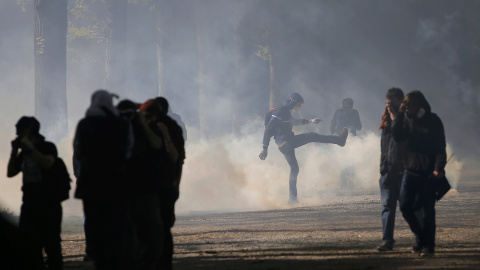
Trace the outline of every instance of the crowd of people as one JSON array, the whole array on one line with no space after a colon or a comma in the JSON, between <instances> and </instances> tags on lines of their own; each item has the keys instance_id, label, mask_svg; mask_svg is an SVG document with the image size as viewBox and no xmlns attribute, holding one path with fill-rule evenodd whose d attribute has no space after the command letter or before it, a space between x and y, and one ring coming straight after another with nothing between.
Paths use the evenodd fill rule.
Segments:
<instances>
[{"instance_id":1,"label":"crowd of people","mask_svg":"<svg viewBox=\"0 0 480 270\"><path fill-rule=\"evenodd\" d=\"M81 199L83 203L86 244L86 259L94 261L96 269L172 269L173 241L171 231L175 221L174 205L179 196L179 188L185 152L182 127L168 115L169 105L165 97L156 97L140 104L129 100L120 100L115 107L114 100L118 96L105 90L97 90L92 95L91 104L77 126L73 146L73 165L76 181L75 198ZM23 202L20 215L19 231L29 239L28 250L20 251L30 259L18 264L12 269L46 269L55 270L63 268L60 232L62 216L61 201L66 198L51 193L57 191L47 184L58 177L56 170L57 150L54 144L48 141L39 133L40 123L33 117L22 117L17 124L17 137L12 143L12 151L8 166L8 176L12 177L23 172ZM42 249L46 251L47 259L44 263Z\"/></svg>"},{"instance_id":2,"label":"crowd of people","mask_svg":"<svg viewBox=\"0 0 480 270\"><path fill-rule=\"evenodd\" d=\"M435 203L439 198L437 192L443 179L449 185L445 178L446 152L445 134L442 122L436 114L431 112L431 107L422 93L417 90L412 91L405 96L400 88L392 88L387 91L386 98L386 105L380 125L381 137L380 180L379 181L382 207L382 218L383 236L381 245L377 247L378 251L384 252L393 250L394 242L394 228L397 200L400 205L400 210L415 236L416 241L412 251L423 256L433 256L435 249ZM293 126L320 122L319 118L309 119L296 119L292 117L292 111L300 109L304 102L303 97L298 93L292 93L284 103L271 109L266 115L263 142L263 148L259 156L262 161L267 157L269 144L272 136L290 167L289 184L289 204L298 204L296 183L299 172L299 167L295 154L295 148L299 147L312 142L336 144L343 147L346 142L349 131L354 136L362 127L358 111L353 108L353 101L350 97L342 100L342 108L336 110L330 126L332 135L328 136L312 132L296 135L293 131ZM342 188L351 187L353 178L353 166L349 165L342 173Z\"/></svg>"},{"instance_id":3,"label":"crowd of people","mask_svg":"<svg viewBox=\"0 0 480 270\"><path fill-rule=\"evenodd\" d=\"M97 90L92 95L91 104L77 126L74 139L72 159L76 184L74 196L83 202L86 249L85 260L93 260L97 269L172 269L173 241L171 230L175 221L174 205L179 196L179 188L185 154L186 130L168 115L169 105L165 98L158 97L139 103L124 99L113 105L118 96L105 90ZM400 88L390 88L386 95L386 105L381 122L380 192L381 196L383 236L382 244L376 248L381 252L394 250L394 225L397 204L415 236L416 244L412 250L423 256L433 256L435 251L435 202L439 199L436 193L439 179L445 178L446 146L443 124L420 91L412 91L405 96ZM12 177L23 172L23 196L18 231L0 219L1 228L13 232L0 235L6 241L17 244L1 252L8 255L16 269L63 269L61 242L62 201L68 198L70 178L54 144L41 135L39 121L33 117L23 116L16 124L16 138L12 141L7 176ZM351 99L344 99L343 108L336 112L331 127L332 135L323 135L313 132L295 135L291 127L296 124L320 123L320 119L294 119L291 112L300 108L305 101L299 93L293 93L284 103L270 111L266 118L263 147L259 156L262 161L267 157L271 136L290 167L289 186L289 204L298 204L296 183L299 169L294 149L312 142L345 145L349 131L354 135L361 129L360 119ZM353 119L351 124L342 124L341 118ZM44 262L43 250L48 257Z\"/></svg>"}]
</instances>

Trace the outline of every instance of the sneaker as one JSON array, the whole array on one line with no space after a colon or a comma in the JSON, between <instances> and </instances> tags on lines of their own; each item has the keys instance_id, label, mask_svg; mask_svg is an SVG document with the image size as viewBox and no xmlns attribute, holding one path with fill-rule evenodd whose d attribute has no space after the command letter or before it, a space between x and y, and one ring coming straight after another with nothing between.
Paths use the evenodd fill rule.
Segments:
<instances>
[{"instance_id":1,"label":"sneaker","mask_svg":"<svg viewBox=\"0 0 480 270\"><path fill-rule=\"evenodd\" d=\"M342 147L345 145L348 135L348 129L346 128L344 128L339 132L338 137L340 137L342 141L337 144Z\"/></svg>"},{"instance_id":2,"label":"sneaker","mask_svg":"<svg viewBox=\"0 0 480 270\"><path fill-rule=\"evenodd\" d=\"M420 253L420 257L433 257L434 255L434 248L429 248L425 247L425 249L424 247Z\"/></svg>"},{"instance_id":3,"label":"sneaker","mask_svg":"<svg viewBox=\"0 0 480 270\"><path fill-rule=\"evenodd\" d=\"M413 247L412 248L411 253L416 253L420 254L423 250L423 248L421 246L417 245Z\"/></svg>"},{"instance_id":4,"label":"sneaker","mask_svg":"<svg viewBox=\"0 0 480 270\"><path fill-rule=\"evenodd\" d=\"M392 251L393 249L393 244L388 242L384 242L379 246L378 245L377 250L381 252L386 251Z\"/></svg>"}]
</instances>

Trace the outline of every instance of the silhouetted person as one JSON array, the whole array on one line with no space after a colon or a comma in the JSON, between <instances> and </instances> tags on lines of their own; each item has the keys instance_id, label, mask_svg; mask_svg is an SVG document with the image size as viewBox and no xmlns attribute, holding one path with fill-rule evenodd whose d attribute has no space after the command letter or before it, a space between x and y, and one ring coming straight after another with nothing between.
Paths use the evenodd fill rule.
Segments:
<instances>
[{"instance_id":1,"label":"silhouetted person","mask_svg":"<svg viewBox=\"0 0 480 270\"><path fill-rule=\"evenodd\" d=\"M352 135L356 136L356 131L361 130L362 127L358 111L355 109L353 109L354 101L350 98L345 98L342 102L342 108L336 110L333 117L331 121L330 130L332 135L339 134L344 128L348 128Z\"/></svg>"},{"instance_id":2,"label":"silhouetted person","mask_svg":"<svg viewBox=\"0 0 480 270\"><path fill-rule=\"evenodd\" d=\"M382 207L382 225L383 231L382 244L376 248L380 251L388 251L393 250L394 242L394 232L397 203L399 197L401 184L404 171L404 162L406 147L404 142L400 143L395 142L392 132L392 122L396 117L399 112L399 108L404 96L403 91L399 88L390 88L386 94L386 106L384 111L379 129L381 130L381 145L380 172L381 176L379 182Z\"/></svg>"},{"instance_id":3,"label":"silhouetted person","mask_svg":"<svg viewBox=\"0 0 480 270\"><path fill-rule=\"evenodd\" d=\"M446 145L444 129L442 122L438 116L431 112L431 108L421 91L415 90L406 95L399 109L399 113L393 121L393 136L396 142L406 142L407 148L404 173L400 193L400 208L405 219L409 225L416 238L416 245L413 249L414 253L419 251L421 256L433 256L435 248L435 203L436 189L435 181L445 176L446 154ZM415 213L421 207L423 216L419 218Z\"/></svg>"},{"instance_id":4,"label":"silhouetted person","mask_svg":"<svg viewBox=\"0 0 480 270\"><path fill-rule=\"evenodd\" d=\"M169 107L168 101L163 97L157 97L154 101L159 105L163 112L160 116L157 121L164 124L167 127L169 135L174 146L178 153L178 157L175 161L167 158L167 166L168 170L162 191L162 213L165 226L165 233L164 252L162 257L163 267L162 269L172 269L173 244L173 239L171 231L175 221L175 216L174 207L175 203L179 197L179 188L185 156L185 141L183 136L186 132L182 132L182 128L175 119L173 119L168 115Z\"/></svg>"},{"instance_id":5,"label":"silhouetted person","mask_svg":"<svg viewBox=\"0 0 480 270\"><path fill-rule=\"evenodd\" d=\"M113 105L113 98L117 96L104 90L98 90L92 94L91 105L87 110L84 118L79 121L74 138L74 158L80 163L75 197L83 200L84 211L89 228L86 232L89 236L96 269L133 269L132 263L133 257L129 250L131 237L128 231L129 205L127 199L127 187L126 162L131 150L133 142L128 121L119 116L119 112Z\"/></svg>"},{"instance_id":6,"label":"silhouetted person","mask_svg":"<svg viewBox=\"0 0 480 270\"><path fill-rule=\"evenodd\" d=\"M53 190L49 183L49 171L53 166L57 157L57 150L54 144L45 140L44 136L39 133L40 127L38 120L33 117L22 116L16 125L16 130L17 138L11 142L12 149L8 166L7 176L10 177L16 176L19 172L23 172L23 183L22 188L23 194L19 225L21 232L31 239L34 252L34 257L32 260L33 269L44 269L42 248L44 248L48 258L47 262L49 269L62 269L63 266L61 248L61 240L60 236L61 230L62 210L61 201L54 196Z\"/></svg>"},{"instance_id":7,"label":"silhouetted person","mask_svg":"<svg viewBox=\"0 0 480 270\"><path fill-rule=\"evenodd\" d=\"M166 98L162 97L158 97L154 99L167 114L167 116L168 116L175 121L177 125L181 128L182 132L182 140L183 142L187 141L187 132L185 124L182 120L180 115L173 112Z\"/></svg>"},{"instance_id":8,"label":"silhouetted person","mask_svg":"<svg viewBox=\"0 0 480 270\"><path fill-rule=\"evenodd\" d=\"M349 132L346 128L342 130L338 136L331 136L321 135L313 132L296 135L292 132L293 125L305 125L311 123L318 123L321 121L317 118L308 120L304 119L296 119L292 118L291 111L300 109L304 102L303 97L297 93L292 93L288 99L280 106L276 107L267 123L266 123L263 140L263 149L259 156L262 161L268 156L268 148L272 135L280 151L284 156L290 166L289 189L289 204L298 204L296 184L299 168L295 153L295 148L299 147L312 142L338 144L336 145L344 146Z\"/></svg>"},{"instance_id":9,"label":"silhouetted person","mask_svg":"<svg viewBox=\"0 0 480 270\"><path fill-rule=\"evenodd\" d=\"M134 230L136 258L136 264L139 269L158 269L161 256L164 239L164 232L162 218L162 211L160 203L160 192L162 185L160 179L161 175L161 171L166 169L161 165L165 163L165 148L163 144L163 135L155 124L157 115L144 112L137 112L136 103L126 100L120 102L117 106L123 116L131 122L134 138L134 143L131 156L128 160L127 165L127 173L129 185L129 190L131 206L132 223Z\"/></svg>"},{"instance_id":10,"label":"silhouetted person","mask_svg":"<svg viewBox=\"0 0 480 270\"><path fill-rule=\"evenodd\" d=\"M356 131L361 129L362 127L358 111L353 108L354 101L350 98L345 98L342 102L342 108L336 110L333 117L331 121L330 130L332 135L335 135L342 131L343 128L348 128L348 129L352 135L356 136ZM345 168L342 169L341 174L341 189L354 189L355 168L353 164L347 164Z\"/></svg>"},{"instance_id":11,"label":"silhouetted person","mask_svg":"<svg viewBox=\"0 0 480 270\"><path fill-rule=\"evenodd\" d=\"M158 267L158 269L172 269L173 244L173 240L171 232L171 228L175 220L174 211L174 204L177 197L178 199L178 191L173 184L176 181L177 165L180 159L180 153L174 143L178 138L174 139L170 134L176 134L176 136L181 136L181 130L175 122L167 116L165 111L155 99L150 99L141 105L140 110L150 121L152 129L157 128L161 133L163 140L163 146L165 150L165 155L162 162L159 164L161 169L161 174L158 180L161 184L160 193L160 204L162 212L163 230L163 235L164 239L163 246L163 250ZM172 128L174 124L176 128Z\"/></svg>"}]
</instances>

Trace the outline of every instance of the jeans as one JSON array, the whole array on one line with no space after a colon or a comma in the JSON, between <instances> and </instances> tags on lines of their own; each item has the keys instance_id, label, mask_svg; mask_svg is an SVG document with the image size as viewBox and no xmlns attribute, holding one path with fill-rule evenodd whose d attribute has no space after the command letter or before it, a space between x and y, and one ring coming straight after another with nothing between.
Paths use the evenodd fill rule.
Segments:
<instances>
[{"instance_id":1,"label":"jeans","mask_svg":"<svg viewBox=\"0 0 480 270\"><path fill-rule=\"evenodd\" d=\"M323 143L328 143L337 144L341 142L342 138L336 136L332 136L322 135L313 132L307 133L296 135L290 139L278 149L284 156L288 163L290 167L289 186L289 194L290 200L297 200L297 190L296 186L299 169L298 163L295 154L295 148L299 147L312 142Z\"/></svg>"},{"instance_id":2,"label":"jeans","mask_svg":"<svg viewBox=\"0 0 480 270\"><path fill-rule=\"evenodd\" d=\"M409 225L416 238L417 246L422 247L431 248L435 248L435 232L436 228L435 217L435 191L429 182L428 176L416 176L405 173L402 180L402 184L400 192L400 209L402 212L403 216ZM416 215L415 212L422 207L421 215Z\"/></svg>"},{"instance_id":3,"label":"jeans","mask_svg":"<svg viewBox=\"0 0 480 270\"><path fill-rule=\"evenodd\" d=\"M397 202L399 198L403 174L398 172L396 173L386 173L380 177L379 183L380 187L382 210L382 220L383 236L382 241L393 245L394 241L394 231L396 212Z\"/></svg>"}]
</instances>

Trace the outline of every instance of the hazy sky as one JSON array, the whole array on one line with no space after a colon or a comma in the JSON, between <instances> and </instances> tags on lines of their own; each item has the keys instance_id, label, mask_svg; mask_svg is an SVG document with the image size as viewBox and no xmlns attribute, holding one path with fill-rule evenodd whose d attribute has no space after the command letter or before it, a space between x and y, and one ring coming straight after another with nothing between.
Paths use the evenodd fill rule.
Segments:
<instances>
[{"instance_id":1,"label":"hazy sky","mask_svg":"<svg viewBox=\"0 0 480 270\"><path fill-rule=\"evenodd\" d=\"M480 1L473 0L463 1L364 0L360 1L222 1L218 0L184 1L178 0L164 5L163 35L165 96L169 99L173 110L181 115L189 130L189 137L181 198L178 207L185 211L196 209L211 209L223 203L225 208L261 208L276 207L286 200L289 167L273 146L266 161L258 160L263 131L262 119L269 106L269 64L255 55L259 45L265 46L267 30L274 55L279 95L277 102L281 102L293 91L301 92L306 101L300 113L306 118L320 117L324 123L306 130L326 133L333 113L347 96L353 98L364 128L352 142L349 152L330 146L308 145L297 151L300 163L299 196L310 193L308 200L319 202L318 192L336 189L338 174L343 164L355 162L359 185L368 189L376 189L379 153L378 125L384 106L384 96L388 88L396 86L407 92L416 89L423 91L432 108L443 119L449 144L459 160L475 157L479 154L480 145L475 136L480 130L480 122L476 116L479 106L480 23L477 18L480 10ZM0 146L0 203L16 210L20 201L20 178L5 179L10 142L15 136L14 124L21 115L33 115L34 109L33 0L24 12L14 1L1 1L0 6L0 109L1 136L5 140ZM97 39L68 41L67 87L69 130L70 135L89 104L91 92L103 87L105 43L101 36ZM128 79L131 92L125 97L144 102L155 90L152 86L152 61L157 55L142 55L150 46L137 42L141 37L151 35L147 22L138 17L143 7L130 8L127 33L128 47ZM202 45L202 58L205 76L207 141L198 138L198 95L199 37ZM230 138L233 107L238 109L243 133L241 138ZM101 22L105 19L105 5L98 1L96 6L92 6L89 15ZM71 136L58 144L64 159L70 160ZM76 19L69 13L70 22L88 25L89 21ZM458 173L461 165L457 165L451 172ZM236 56L239 69L234 69ZM76 1L69 0L70 9Z\"/></svg>"}]
</instances>

